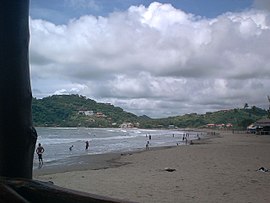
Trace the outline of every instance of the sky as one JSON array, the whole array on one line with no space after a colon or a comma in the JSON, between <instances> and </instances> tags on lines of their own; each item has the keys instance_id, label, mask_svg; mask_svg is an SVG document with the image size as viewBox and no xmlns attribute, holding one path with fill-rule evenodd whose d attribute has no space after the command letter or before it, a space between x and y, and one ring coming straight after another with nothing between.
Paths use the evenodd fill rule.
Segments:
<instances>
[{"instance_id":1,"label":"sky","mask_svg":"<svg viewBox=\"0 0 270 203\"><path fill-rule=\"evenodd\" d=\"M32 0L30 4L30 66L33 97L41 98L57 94L77 94L85 96L98 102L111 103L139 116L144 115L154 118L160 118L195 113L201 114L226 109L243 108L246 102L250 107L255 106L268 110L269 104L267 97L270 93L270 0L264 0L166 0L155 1L145 0Z\"/></svg>"}]
</instances>

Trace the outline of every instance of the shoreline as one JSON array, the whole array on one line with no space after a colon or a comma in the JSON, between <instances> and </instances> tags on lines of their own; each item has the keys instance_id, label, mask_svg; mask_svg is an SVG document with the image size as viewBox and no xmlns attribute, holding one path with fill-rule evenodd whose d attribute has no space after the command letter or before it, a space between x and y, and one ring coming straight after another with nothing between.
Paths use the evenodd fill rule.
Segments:
<instances>
[{"instance_id":1,"label":"shoreline","mask_svg":"<svg viewBox=\"0 0 270 203\"><path fill-rule=\"evenodd\" d=\"M196 140L193 145L184 145L160 149L146 150L121 156L114 160L122 164L117 167L110 167L98 170L88 169L81 171L76 170L68 172L36 176L33 178L43 181L52 181L56 185L71 189L105 196L137 202L148 203L163 202L163 203L186 202L236 202L240 203L253 202L257 202L264 203L269 202L270 196L270 172L261 172L257 170L261 167L270 168L270 135L234 134L230 132L219 131L220 135L212 136L206 139Z\"/></svg>"},{"instance_id":2,"label":"shoreline","mask_svg":"<svg viewBox=\"0 0 270 203\"><path fill-rule=\"evenodd\" d=\"M69 157L64 160L63 165L59 164L46 166L46 161L42 168L37 168L33 169L33 178L40 176L61 173L76 171L94 170L98 170L110 168L119 167L123 165L130 164L128 163L122 163L121 160L122 157L140 153L144 153L146 151L164 150L165 149L185 146L185 144L180 145L152 147L148 150L144 148L131 151L117 152L108 153L100 154L93 154L77 156ZM218 137L218 135L206 135L199 140L192 140L193 143L188 145L206 144L212 139ZM178 142L184 142L183 140ZM62 160L57 160L60 162ZM186 131L189 132L192 130Z\"/></svg>"},{"instance_id":3,"label":"shoreline","mask_svg":"<svg viewBox=\"0 0 270 203\"><path fill-rule=\"evenodd\" d=\"M119 160L121 155L120 153L111 153L107 154L85 155L79 156L69 157L65 159L65 162L62 166L61 164L53 165L46 166L46 162L41 169L33 169L33 176L39 176L53 174L58 173L62 173L74 171L95 170L104 169L112 167L116 167L120 164L115 160Z\"/></svg>"}]
</instances>

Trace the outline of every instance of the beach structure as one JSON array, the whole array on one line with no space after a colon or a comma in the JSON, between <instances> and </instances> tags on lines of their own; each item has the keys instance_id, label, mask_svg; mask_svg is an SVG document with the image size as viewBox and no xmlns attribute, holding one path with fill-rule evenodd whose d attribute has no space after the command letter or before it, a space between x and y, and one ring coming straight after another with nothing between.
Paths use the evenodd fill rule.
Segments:
<instances>
[{"instance_id":1,"label":"beach structure","mask_svg":"<svg viewBox=\"0 0 270 203\"><path fill-rule=\"evenodd\" d=\"M256 129L256 134L265 135L270 135L270 119L268 118L264 118L266 119L261 119L255 122L253 125Z\"/></svg>"},{"instance_id":2,"label":"beach structure","mask_svg":"<svg viewBox=\"0 0 270 203\"><path fill-rule=\"evenodd\" d=\"M43 202L60 203L75 202L79 203L90 202L97 203L128 202L110 198L84 193L69 190L52 185L54 184L32 180L33 157L34 153L37 136L36 131L32 124L32 113L31 109L32 101L32 97L30 81L28 52L29 54L29 0L2 0L0 3L0 25L1 29L0 36L0 67L1 71L0 78L0 86L1 90L0 105L1 110L0 117L0 202L6 203L13 202L18 202L22 203L31 202Z\"/></svg>"},{"instance_id":3,"label":"beach structure","mask_svg":"<svg viewBox=\"0 0 270 203\"><path fill-rule=\"evenodd\" d=\"M0 176L15 178L15 177L28 178L28 179L32 178L33 157L37 135L32 123L32 114L31 110L32 100L32 96L30 83L29 66L28 54L29 44L29 4L28 0L14 1L9 1L5 0L0 2L0 24L1 28L0 37L0 66L1 70L0 79L0 86L1 90L0 105L1 110L0 117Z\"/></svg>"},{"instance_id":4,"label":"beach structure","mask_svg":"<svg viewBox=\"0 0 270 203\"><path fill-rule=\"evenodd\" d=\"M251 133L255 134L257 130L256 126L253 124L252 124L248 126L247 129L247 133Z\"/></svg>"}]
</instances>

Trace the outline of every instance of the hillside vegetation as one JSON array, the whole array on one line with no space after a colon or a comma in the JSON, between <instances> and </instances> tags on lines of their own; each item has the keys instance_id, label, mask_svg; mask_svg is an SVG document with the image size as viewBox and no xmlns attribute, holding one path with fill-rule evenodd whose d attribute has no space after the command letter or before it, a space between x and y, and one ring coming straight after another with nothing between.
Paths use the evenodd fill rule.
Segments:
<instances>
[{"instance_id":1,"label":"hillside vegetation","mask_svg":"<svg viewBox=\"0 0 270 203\"><path fill-rule=\"evenodd\" d=\"M55 95L41 99L33 99L32 107L33 115L33 121L35 126L50 126L73 127L120 127L120 125L127 127L154 128L171 128L175 127L182 128L194 128L203 127L208 124L232 124L234 128L243 128L257 120L262 118L267 117L267 111L254 106L251 108L235 109L213 112L209 112L205 114L197 114L195 113L178 116L159 119L152 119L146 116L139 116L125 111L121 108L105 103L98 103L95 101L79 95Z\"/></svg>"}]
</instances>

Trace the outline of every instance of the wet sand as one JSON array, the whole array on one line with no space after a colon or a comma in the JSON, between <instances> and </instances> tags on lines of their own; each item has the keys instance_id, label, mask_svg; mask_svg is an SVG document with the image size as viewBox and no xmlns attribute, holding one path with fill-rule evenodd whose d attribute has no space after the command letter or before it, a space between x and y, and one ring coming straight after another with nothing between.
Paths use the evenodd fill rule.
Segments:
<instances>
[{"instance_id":1,"label":"wet sand","mask_svg":"<svg viewBox=\"0 0 270 203\"><path fill-rule=\"evenodd\" d=\"M52 181L56 185L85 192L138 202L163 202L167 203L186 202L270 202L270 172L261 172L255 171L262 166L270 169L270 136L262 136L247 134L233 134L230 132L221 132L219 136L214 136L209 139L203 139L199 141L195 141L193 145L188 145L164 148L151 149L147 151L121 154L112 154L88 156L79 157L88 163L80 166L81 160L70 160L74 164L49 168L44 167L43 169L34 171L34 179L46 181Z\"/></svg>"}]
</instances>

